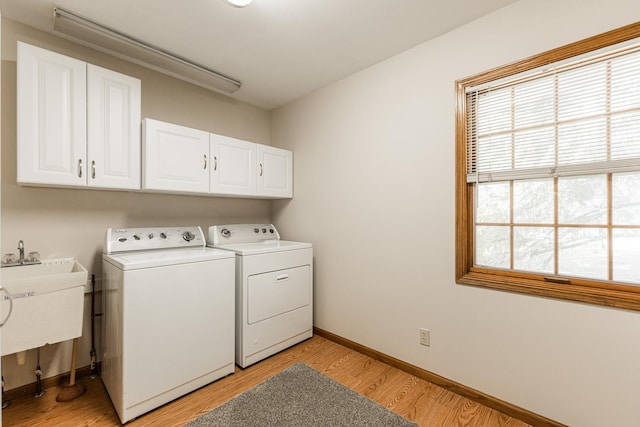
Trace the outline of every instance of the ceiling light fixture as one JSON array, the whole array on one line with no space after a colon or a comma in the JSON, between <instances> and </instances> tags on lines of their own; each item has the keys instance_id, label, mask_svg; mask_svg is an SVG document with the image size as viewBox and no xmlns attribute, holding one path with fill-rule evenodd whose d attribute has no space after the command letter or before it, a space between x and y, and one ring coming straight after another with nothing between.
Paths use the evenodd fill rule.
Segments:
<instances>
[{"instance_id":1,"label":"ceiling light fixture","mask_svg":"<svg viewBox=\"0 0 640 427\"><path fill-rule=\"evenodd\" d=\"M54 11L54 18L53 29L70 39L137 64L160 72L211 90L233 93L242 87L242 82L200 65L97 23L60 8L56 7Z\"/></svg>"},{"instance_id":2,"label":"ceiling light fixture","mask_svg":"<svg viewBox=\"0 0 640 427\"><path fill-rule=\"evenodd\" d=\"M248 6L252 1L253 0L224 0L226 3L234 7L240 8Z\"/></svg>"}]
</instances>

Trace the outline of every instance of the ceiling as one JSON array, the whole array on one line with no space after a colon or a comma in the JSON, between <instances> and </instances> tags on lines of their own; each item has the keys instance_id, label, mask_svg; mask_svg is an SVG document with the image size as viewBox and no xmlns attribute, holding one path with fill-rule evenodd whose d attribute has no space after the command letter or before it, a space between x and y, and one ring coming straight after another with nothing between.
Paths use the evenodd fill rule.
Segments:
<instances>
[{"instance_id":1,"label":"ceiling","mask_svg":"<svg viewBox=\"0 0 640 427\"><path fill-rule=\"evenodd\" d=\"M52 33L54 4L84 17L241 81L242 87L230 97L270 110L302 96L516 1L509 0L255 0L246 8L233 8L221 0L56 0L0 0L0 10L3 16Z\"/></svg>"}]
</instances>

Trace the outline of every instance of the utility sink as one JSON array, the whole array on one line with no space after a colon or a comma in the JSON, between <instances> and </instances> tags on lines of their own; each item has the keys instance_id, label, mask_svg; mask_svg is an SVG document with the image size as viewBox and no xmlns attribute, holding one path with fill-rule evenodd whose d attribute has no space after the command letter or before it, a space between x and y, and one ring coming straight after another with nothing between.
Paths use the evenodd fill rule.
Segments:
<instances>
[{"instance_id":1,"label":"utility sink","mask_svg":"<svg viewBox=\"0 0 640 427\"><path fill-rule=\"evenodd\" d=\"M2 328L1 355L7 355L53 343L81 337L84 306L84 288L87 281L87 270L73 258L42 260L41 264L0 268L0 283L10 295L3 292L0 311L2 319L6 318L10 308L10 299L12 304L10 315Z\"/></svg>"}]
</instances>

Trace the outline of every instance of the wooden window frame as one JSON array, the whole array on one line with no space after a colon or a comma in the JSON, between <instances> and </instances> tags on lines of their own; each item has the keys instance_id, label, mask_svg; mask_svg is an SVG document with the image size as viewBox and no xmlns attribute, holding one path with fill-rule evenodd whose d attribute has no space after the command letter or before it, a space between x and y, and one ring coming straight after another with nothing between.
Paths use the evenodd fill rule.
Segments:
<instances>
[{"instance_id":1,"label":"wooden window frame","mask_svg":"<svg viewBox=\"0 0 640 427\"><path fill-rule=\"evenodd\" d=\"M503 66L476 75L456 81L456 234L456 283L539 296L632 310L640 311L640 288L595 280L581 279L552 278L539 274L518 272L474 267L474 251L473 184L468 184L466 179L467 157L467 104L466 89L554 63L640 37L640 22L626 26L567 45Z\"/></svg>"}]
</instances>

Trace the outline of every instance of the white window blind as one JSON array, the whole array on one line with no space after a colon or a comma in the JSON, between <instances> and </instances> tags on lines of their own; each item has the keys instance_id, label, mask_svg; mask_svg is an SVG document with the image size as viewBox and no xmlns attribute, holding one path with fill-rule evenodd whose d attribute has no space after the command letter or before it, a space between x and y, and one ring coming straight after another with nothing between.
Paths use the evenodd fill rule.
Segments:
<instances>
[{"instance_id":1,"label":"white window blind","mask_svg":"<svg viewBox=\"0 0 640 427\"><path fill-rule=\"evenodd\" d=\"M640 171L640 43L577 62L522 76L487 87L473 89L467 92L467 182L482 182L629 171Z\"/></svg>"}]
</instances>

